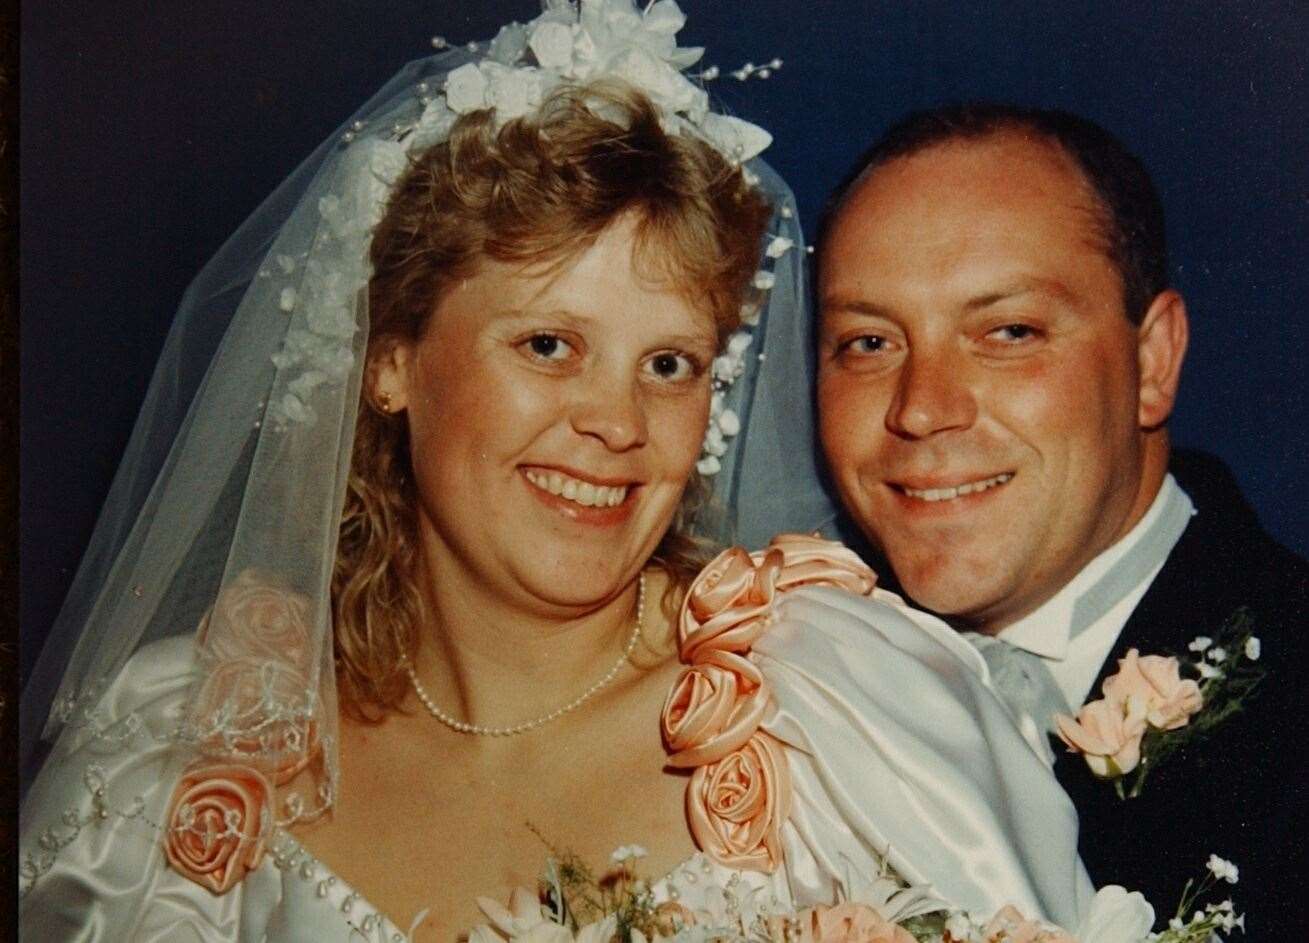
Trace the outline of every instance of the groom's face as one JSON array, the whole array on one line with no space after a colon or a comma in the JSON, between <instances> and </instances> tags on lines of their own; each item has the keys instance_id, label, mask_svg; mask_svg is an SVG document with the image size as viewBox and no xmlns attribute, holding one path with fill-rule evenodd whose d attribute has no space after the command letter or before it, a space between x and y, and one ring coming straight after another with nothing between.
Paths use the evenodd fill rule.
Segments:
<instances>
[{"instance_id":1,"label":"groom's face","mask_svg":"<svg viewBox=\"0 0 1309 943\"><path fill-rule=\"evenodd\" d=\"M829 235L822 260L819 398L822 439L842 497L871 539L883 550L908 594L920 604L994 632L1035 608L1125 531L1142 464L1138 427L1137 330L1124 315L1122 283L1100 240L1096 203L1076 165L1055 147L1009 133L977 141L946 143L878 167L850 195Z\"/></svg>"}]
</instances>

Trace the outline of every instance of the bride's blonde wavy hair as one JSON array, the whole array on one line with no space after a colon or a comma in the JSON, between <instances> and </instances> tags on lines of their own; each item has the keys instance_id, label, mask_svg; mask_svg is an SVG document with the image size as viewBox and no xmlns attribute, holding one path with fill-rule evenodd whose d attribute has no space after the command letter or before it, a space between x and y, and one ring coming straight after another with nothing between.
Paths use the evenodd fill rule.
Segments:
<instances>
[{"instance_id":1,"label":"bride's blonde wavy hair","mask_svg":"<svg viewBox=\"0 0 1309 943\"><path fill-rule=\"evenodd\" d=\"M665 132L657 109L638 91L614 82L557 91L534 113L497 127L489 110L461 116L447 140L420 154L396 185L372 241L373 276L369 286L369 359L397 341L417 341L447 287L472 273L483 257L515 263L562 263L589 247L610 224L631 213L637 221L636 264L683 287L685 298L714 317L720 342L740 325L742 304L759 303L750 285L772 209L735 167L704 141ZM336 663L341 704L352 716L373 720L398 707L408 691L401 658L416 650L424 609L414 487L406 420L379 408L368 380L359 412L332 584ZM677 514L654 556L680 590L706 561L708 549L689 532L705 488L693 474ZM676 605L675 593L665 596L665 605Z\"/></svg>"}]
</instances>

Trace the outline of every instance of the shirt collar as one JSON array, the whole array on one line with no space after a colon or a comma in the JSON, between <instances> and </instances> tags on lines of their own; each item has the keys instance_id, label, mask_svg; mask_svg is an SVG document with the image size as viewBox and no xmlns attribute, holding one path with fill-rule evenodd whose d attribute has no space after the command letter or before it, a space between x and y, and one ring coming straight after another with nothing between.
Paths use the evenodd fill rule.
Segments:
<instances>
[{"instance_id":1,"label":"shirt collar","mask_svg":"<svg viewBox=\"0 0 1309 943\"><path fill-rule=\"evenodd\" d=\"M1117 564L1134 551L1144 552L1144 558L1133 562L1133 572L1139 575L1136 579L1125 583L1118 581L1111 591L1114 598L1098 600L1106 610L1151 576L1168 556L1194 510L1189 498L1169 473L1146 513L1124 537L1094 558L1052 597L1031 613L1002 630L997 637L1019 648L1049 659L1063 660L1073 639L1078 603L1094 590L1103 597L1107 577Z\"/></svg>"}]
</instances>

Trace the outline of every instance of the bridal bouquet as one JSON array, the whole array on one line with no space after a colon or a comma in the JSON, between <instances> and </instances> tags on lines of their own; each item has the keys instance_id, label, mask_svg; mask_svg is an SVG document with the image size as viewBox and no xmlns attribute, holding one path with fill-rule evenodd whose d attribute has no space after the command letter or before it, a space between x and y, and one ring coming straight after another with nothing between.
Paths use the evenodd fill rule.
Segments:
<instances>
[{"instance_id":1,"label":"bridal bouquet","mask_svg":"<svg viewBox=\"0 0 1309 943\"><path fill-rule=\"evenodd\" d=\"M614 851L614 868L598 878L577 858L566 853L551 859L538 890L515 889L507 905L484 897L477 901L488 921L468 933L469 943L830 943L1211 943L1237 927L1244 933L1244 914L1238 915L1230 899L1199 905L1220 882L1235 884L1239 873L1232 863L1211 855L1203 880L1188 882L1175 916L1163 932L1153 934L1154 910L1141 895L1113 885L1099 890L1082 925L1074 933L1030 917L1008 905L985 921L954 911L923 888L907 887L888 873L852 888L849 897L833 905L788 910L760 888L748 888L737 873L703 889L697 905L690 908L639 875L634 864L646 852L633 844Z\"/></svg>"}]
</instances>

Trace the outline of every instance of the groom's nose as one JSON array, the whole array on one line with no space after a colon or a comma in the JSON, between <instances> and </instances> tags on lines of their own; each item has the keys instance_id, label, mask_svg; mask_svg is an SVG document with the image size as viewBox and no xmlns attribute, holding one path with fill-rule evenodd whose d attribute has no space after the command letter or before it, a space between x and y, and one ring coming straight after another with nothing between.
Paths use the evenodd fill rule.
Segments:
<instances>
[{"instance_id":1,"label":"groom's nose","mask_svg":"<svg viewBox=\"0 0 1309 943\"><path fill-rule=\"evenodd\" d=\"M910 439L921 439L946 431L968 428L976 418L976 402L968 385L964 365L944 350L910 350L901 367L885 419L887 429L896 435Z\"/></svg>"}]
</instances>

